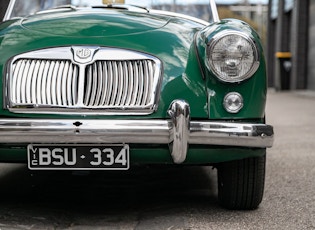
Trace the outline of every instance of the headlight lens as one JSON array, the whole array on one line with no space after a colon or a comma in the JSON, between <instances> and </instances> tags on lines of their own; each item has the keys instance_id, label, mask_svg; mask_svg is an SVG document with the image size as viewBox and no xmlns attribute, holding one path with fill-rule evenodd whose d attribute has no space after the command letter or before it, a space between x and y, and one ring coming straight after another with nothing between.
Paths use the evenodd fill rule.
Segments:
<instances>
[{"instance_id":1,"label":"headlight lens","mask_svg":"<svg viewBox=\"0 0 315 230\"><path fill-rule=\"evenodd\" d=\"M239 82L244 80L250 78L259 67L259 57L257 48L253 40L249 36L244 33L236 31L225 31L219 33L212 39L208 45L207 52L208 63L210 68L217 77L221 80L225 82Z\"/></svg>"}]
</instances>

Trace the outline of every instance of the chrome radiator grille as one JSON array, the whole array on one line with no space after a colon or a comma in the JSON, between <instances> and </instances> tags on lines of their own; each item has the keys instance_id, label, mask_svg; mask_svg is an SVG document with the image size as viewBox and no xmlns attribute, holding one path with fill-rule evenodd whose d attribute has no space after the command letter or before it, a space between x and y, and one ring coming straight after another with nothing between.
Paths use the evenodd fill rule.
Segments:
<instances>
[{"instance_id":1,"label":"chrome radiator grille","mask_svg":"<svg viewBox=\"0 0 315 230\"><path fill-rule=\"evenodd\" d=\"M68 113L123 114L148 114L156 110L158 101L161 82L161 63L157 58L137 52L119 49L94 47L61 47L36 51L20 55L15 57L9 62L7 70L7 77L5 87L7 107L11 112L30 113Z\"/></svg>"},{"instance_id":2,"label":"chrome radiator grille","mask_svg":"<svg viewBox=\"0 0 315 230\"><path fill-rule=\"evenodd\" d=\"M154 63L149 60L144 60L142 61L99 61L87 66L86 71L84 97L84 105L89 106L146 106L150 100L150 95L152 95L152 91L154 67Z\"/></svg>"},{"instance_id":3,"label":"chrome radiator grille","mask_svg":"<svg viewBox=\"0 0 315 230\"><path fill-rule=\"evenodd\" d=\"M41 60L19 59L13 65L12 71L13 69L12 79L10 87L11 93L11 101L15 104L29 104L40 105L63 106L73 106L77 103L78 83L79 70L78 66L71 63L71 61L57 60L58 61Z\"/></svg>"}]
</instances>

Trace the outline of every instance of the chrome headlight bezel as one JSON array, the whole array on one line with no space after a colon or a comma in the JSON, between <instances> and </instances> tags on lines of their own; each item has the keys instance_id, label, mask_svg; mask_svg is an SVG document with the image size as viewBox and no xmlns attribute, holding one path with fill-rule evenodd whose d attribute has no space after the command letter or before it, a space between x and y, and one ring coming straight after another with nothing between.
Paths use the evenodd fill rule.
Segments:
<instances>
[{"instance_id":1,"label":"chrome headlight bezel","mask_svg":"<svg viewBox=\"0 0 315 230\"><path fill-rule=\"evenodd\" d=\"M227 31L222 31L217 34L208 42L207 47L207 63L208 67L216 77L220 80L224 82L232 83L241 82L252 77L257 70L260 64L260 59L259 50L253 38L246 33L234 30L225 30ZM230 62L230 67L226 56L230 56L235 59ZM226 39L230 44L223 45L219 43L221 43L225 41ZM221 46L224 50L220 50L217 46ZM234 64L237 60L239 61L238 65ZM218 61L219 62L223 63L223 65L218 65ZM240 45L239 43L247 46L245 47ZM245 70L240 68L245 66ZM240 55L242 57L235 58ZM239 74L235 74L236 71ZM218 59L222 58L222 60Z\"/></svg>"}]
</instances>

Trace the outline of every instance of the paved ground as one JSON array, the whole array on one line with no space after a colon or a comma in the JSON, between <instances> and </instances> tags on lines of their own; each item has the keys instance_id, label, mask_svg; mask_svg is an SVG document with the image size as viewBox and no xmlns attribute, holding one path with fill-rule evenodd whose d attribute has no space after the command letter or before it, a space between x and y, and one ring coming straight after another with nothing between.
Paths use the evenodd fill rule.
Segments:
<instances>
[{"instance_id":1,"label":"paved ground","mask_svg":"<svg viewBox=\"0 0 315 230\"><path fill-rule=\"evenodd\" d=\"M278 223L282 229L315 229L315 125L314 121L315 115L315 94L312 92L296 92L294 93L270 93L269 95L267 108L268 122L274 125L276 136L274 147L269 150L267 172L265 195L264 203L258 212L263 212L262 218L269 224L266 226L272 227L272 223ZM267 222L267 218L271 218L271 222Z\"/></svg>"},{"instance_id":2,"label":"paved ground","mask_svg":"<svg viewBox=\"0 0 315 230\"><path fill-rule=\"evenodd\" d=\"M315 229L315 124L312 120L315 116L315 94L309 93L280 93L270 92L268 96L267 113L267 123L274 125L276 136L275 146L268 150L266 184L264 199L259 209L252 211L230 211L222 209L217 203L216 172L209 167L182 167L136 168L127 173L123 172L98 173L75 175L62 172L55 173L47 172L32 174L22 165L1 165L0 178L1 197L0 212L0 229L138 229L184 229L278 229Z\"/></svg>"}]
</instances>

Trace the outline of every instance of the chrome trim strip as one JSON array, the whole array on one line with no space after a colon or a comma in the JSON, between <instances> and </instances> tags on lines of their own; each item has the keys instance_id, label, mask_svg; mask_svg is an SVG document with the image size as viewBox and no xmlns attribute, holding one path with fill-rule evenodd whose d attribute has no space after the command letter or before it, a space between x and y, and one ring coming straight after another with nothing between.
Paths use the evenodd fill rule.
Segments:
<instances>
[{"instance_id":1,"label":"chrome trim strip","mask_svg":"<svg viewBox=\"0 0 315 230\"><path fill-rule=\"evenodd\" d=\"M212 17L214 22L218 22L220 21L218 13L217 8L215 1L216 0L210 0L210 6L212 13Z\"/></svg>"},{"instance_id":2,"label":"chrome trim strip","mask_svg":"<svg viewBox=\"0 0 315 230\"><path fill-rule=\"evenodd\" d=\"M16 0L11 0L6 11L5 15L3 19L3 21L9 20L11 16L13 9L13 8L15 4Z\"/></svg>"},{"instance_id":3,"label":"chrome trim strip","mask_svg":"<svg viewBox=\"0 0 315 230\"><path fill-rule=\"evenodd\" d=\"M0 143L136 143L169 144L174 140L170 138L170 133L173 133L172 129L173 125L172 121L168 120L95 120L88 119L86 120L43 119L0 119ZM272 126L261 124L236 123L222 122L200 121L191 121L188 142L189 144L212 145L235 146L261 148L272 147L273 141L273 130ZM76 126L77 123L82 125Z\"/></svg>"}]
</instances>

